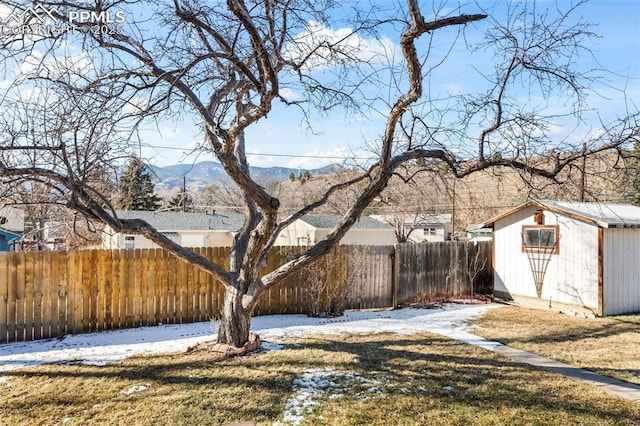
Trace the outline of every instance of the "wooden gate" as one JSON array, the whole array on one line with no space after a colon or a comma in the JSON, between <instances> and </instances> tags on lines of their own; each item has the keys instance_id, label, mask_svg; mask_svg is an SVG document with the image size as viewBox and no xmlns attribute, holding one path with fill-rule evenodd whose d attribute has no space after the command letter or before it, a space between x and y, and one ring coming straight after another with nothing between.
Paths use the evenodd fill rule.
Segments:
<instances>
[{"instance_id":1,"label":"wooden gate","mask_svg":"<svg viewBox=\"0 0 640 426\"><path fill-rule=\"evenodd\" d=\"M393 260L394 252L394 246L357 246L347 246L346 285L346 309L368 309L384 307L389 307L393 305L393 272L394 264Z\"/></svg>"}]
</instances>

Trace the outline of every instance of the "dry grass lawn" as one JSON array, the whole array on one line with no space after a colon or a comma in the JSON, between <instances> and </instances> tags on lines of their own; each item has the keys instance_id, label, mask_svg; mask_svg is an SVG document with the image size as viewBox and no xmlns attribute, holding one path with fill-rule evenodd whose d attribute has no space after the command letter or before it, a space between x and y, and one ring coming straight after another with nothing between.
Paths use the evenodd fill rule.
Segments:
<instances>
[{"instance_id":1,"label":"dry grass lawn","mask_svg":"<svg viewBox=\"0 0 640 426\"><path fill-rule=\"evenodd\" d=\"M105 366L53 365L34 367L0 374L0 423L10 425L124 425L216 425L249 420L262 424L287 424L282 416L285 411L302 414L301 425L446 425L477 424L541 425L592 424L605 425L640 424L640 404L624 400L598 389L499 356L491 352L431 334L406 336L383 334L379 335L316 336L285 345L284 349L233 359L222 359L206 351L136 358ZM301 406L308 402L311 412Z\"/></svg>"},{"instance_id":2,"label":"dry grass lawn","mask_svg":"<svg viewBox=\"0 0 640 426\"><path fill-rule=\"evenodd\" d=\"M488 311L486 316L473 322L477 326L473 333L491 340L498 341L507 345L580 367L602 374L640 385L640 315L627 315L603 318L588 319L580 317L572 317L553 311L537 310L518 307L507 307Z\"/></svg>"}]
</instances>

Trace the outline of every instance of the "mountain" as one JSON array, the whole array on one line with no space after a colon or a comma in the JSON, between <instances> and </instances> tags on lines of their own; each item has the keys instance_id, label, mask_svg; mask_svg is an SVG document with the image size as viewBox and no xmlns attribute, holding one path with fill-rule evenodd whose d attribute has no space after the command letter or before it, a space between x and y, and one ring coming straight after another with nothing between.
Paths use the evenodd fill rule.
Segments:
<instances>
[{"instance_id":1,"label":"mountain","mask_svg":"<svg viewBox=\"0 0 640 426\"><path fill-rule=\"evenodd\" d=\"M216 182L228 183L230 180L226 174L221 164L213 161L205 161L191 164L178 164L161 167L150 165L149 166L157 192L170 192L183 186L183 177L186 177L187 186L191 190L201 190L207 183ZM296 176L301 172L308 171L313 176L331 174L344 169L340 164L332 164L321 168L311 169L304 169L280 167L258 167L250 166L250 172L253 178L262 183L287 180L292 172Z\"/></svg>"}]
</instances>

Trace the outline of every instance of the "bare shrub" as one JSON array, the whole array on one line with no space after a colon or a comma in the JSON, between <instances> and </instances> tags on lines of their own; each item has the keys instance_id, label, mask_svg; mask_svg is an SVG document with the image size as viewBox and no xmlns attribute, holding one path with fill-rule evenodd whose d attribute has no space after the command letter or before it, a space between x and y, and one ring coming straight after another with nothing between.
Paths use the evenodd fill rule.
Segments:
<instances>
[{"instance_id":1,"label":"bare shrub","mask_svg":"<svg viewBox=\"0 0 640 426\"><path fill-rule=\"evenodd\" d=\"M305 291L308 299L307 308L307 315L313 317L334 317L343 315L346 300L345 263L343 256L341 256L342 251L339 247L332 250L313 263L307 270L309 275L306 278L307 284Z\"/></svg>"}]
</instances>

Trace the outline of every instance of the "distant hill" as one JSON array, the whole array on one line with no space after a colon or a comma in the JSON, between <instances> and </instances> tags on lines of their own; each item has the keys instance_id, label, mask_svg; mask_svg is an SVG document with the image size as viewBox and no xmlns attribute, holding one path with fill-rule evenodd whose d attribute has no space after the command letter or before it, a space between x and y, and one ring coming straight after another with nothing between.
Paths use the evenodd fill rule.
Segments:
<instances>
[{"instance_id":1,"label":"distant hill","mask_svg":"<svg viewBox=\"0 0 640 426\"><path fill-rule=\"evenodd\" d=\"M186 176L187 186L192 190L201 190L207 183L216 182L231 182L225 173L221 164L213 161L204 161L192 164L178 164L161 167L149 165L149 168L152 173L156 189L159 193L166 192L170 192L182 186L183 182L183 177ZM308 170L312 176L331 174L344 169L340 164L332 164L324 167L313 169L304 169L280 167L250 167L250 174L259 182L265 183L272 182L280 182L289 179L290 174L293 173L297 176L299 172L304 172Z\"/></svg>"}]
</instances>

